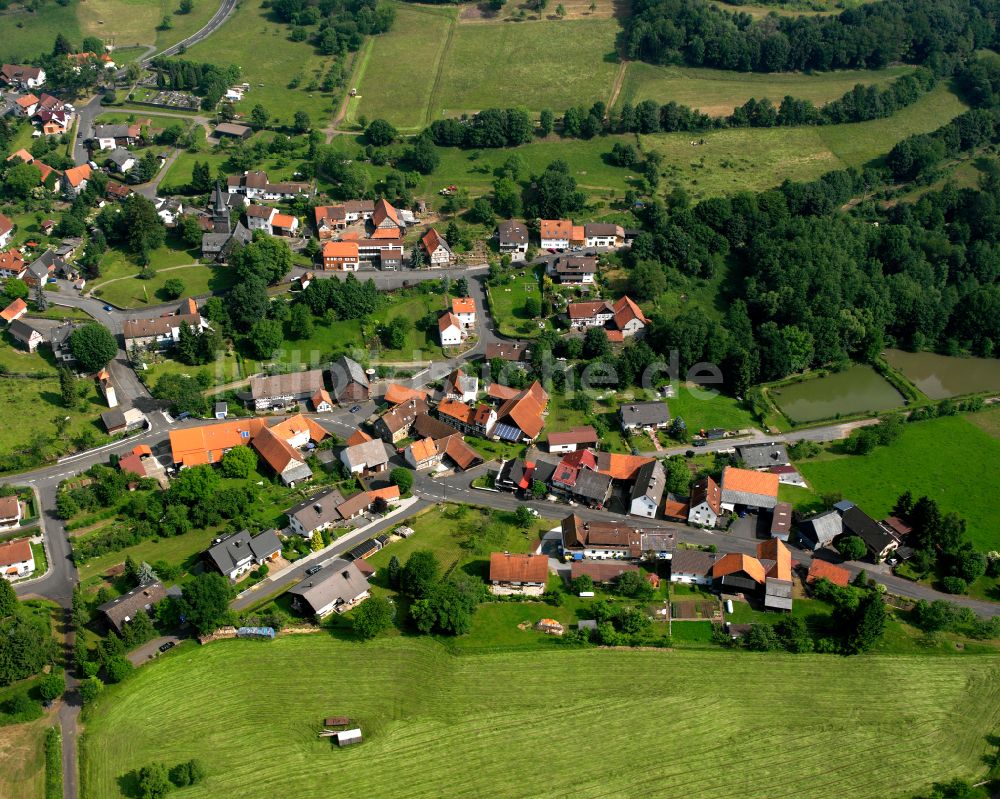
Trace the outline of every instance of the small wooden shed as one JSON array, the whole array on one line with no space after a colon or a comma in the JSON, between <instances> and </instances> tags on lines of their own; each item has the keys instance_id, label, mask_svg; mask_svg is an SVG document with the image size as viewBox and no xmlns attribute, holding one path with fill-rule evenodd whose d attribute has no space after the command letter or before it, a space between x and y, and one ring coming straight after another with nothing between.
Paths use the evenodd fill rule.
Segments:
<instances>
[{"instance_id":1,"label":"small wooden shed","mask_svg":"<svg viewBox=\"0 0 1000 799\"><path fill-rule=\"evenodd\" d=\"M362 743L362 731L358 728L354 728L337 733L335 737L337 744L341 747L358 744Z\"/></svg>"}]
</instances>

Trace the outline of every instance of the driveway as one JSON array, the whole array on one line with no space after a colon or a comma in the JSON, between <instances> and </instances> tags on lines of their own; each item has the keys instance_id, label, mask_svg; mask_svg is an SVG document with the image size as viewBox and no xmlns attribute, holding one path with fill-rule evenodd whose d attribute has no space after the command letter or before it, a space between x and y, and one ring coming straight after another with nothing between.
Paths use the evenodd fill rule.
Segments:
<instances>
[{"instance_id":1,"label":"driveway","mask_svg":"<svg viewBox=\"0 0 1000 799\"><path fill-rule=\"evenodd\" d=\"M150 660L155 658L160 655L159 647L165 643L172 642L176 645L182 640L179 636L171 634L159 637L145 644L129 653L128 657L134 666L140 666Z\"/></svg>"}]
</instances>

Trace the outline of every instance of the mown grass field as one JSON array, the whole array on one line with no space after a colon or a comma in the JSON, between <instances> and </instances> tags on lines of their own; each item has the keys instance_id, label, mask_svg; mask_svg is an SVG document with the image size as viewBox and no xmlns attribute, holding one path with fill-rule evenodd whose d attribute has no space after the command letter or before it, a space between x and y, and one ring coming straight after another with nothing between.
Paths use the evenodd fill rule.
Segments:
<instances>
[{"instance_id":1,"label":"mown grass field","mask_svg":"<svg viewBox=\"0 0 1000 799\"><path fill-rule=\"evenodd\" d=\"M396 4L396 16L392 30L386 34L373 38L363 51L355 77L359 96L350 100L345 121L352 123L362 116L387 119L403 129L418 129L429 123L428 112L439 68L449 40L449 32L454 23L457 12L451 8L430 7Z\"/></svg>"},{"instance_id":2,"label":"mown grass field","mask_svg":"<svg viewBox=\"0 0 1000 799\"><path fill-rule=\"evenodd\" d=\"M66 5L45 1L35 13L22 9L8 11L0 19L0 59L17 61L50 52L57 32L62 33L77 47L85 36L95 36L119 48L128 48L134 45L154 45L161 49L189 36L205 25L218 8L218 3L213 0L196 0L192 12L185 15L177 14L178 0L72 0ZM158 30L164 16L170 16L171 26L168 30ZM129 50L124 61L140 52Z\"/></svg>"},{"instance_id":3,"label":"mown grass field","mask_svg":"<svg viewBox=\"0 0 1000 799\"><path fill-rule=\"evenodd\" d=\"M559 114L569 106L589 105L598 100L609 101L618 65L615 50L615 38L620 29L616 20L579 20L529 22L522 24L505 23L457 26L452 43L443 61L440 90L431 114L449 116L493 106L523 106L535 112L549 107Z\"/></svg>"},{"instance_id":4,"label":"mown grass field","mask_svg":"<svg viewBox=\"0 0 1000 799\"><path fill-rule=\"evenodd\" d=\"M837 493L854 502L874 518L884 518L900 494L908 489L915 498L925 495L939 502L943 510L956 512L967 520L969 537L979 550L986 551L1000 548L1000 531L993 508L995 498L1000 491L1000 480L993 465L1000 457L1000 440L982 428L996 431L998 415L996 410L963 417L948 417L908 424L899 440L887 447L878 447L866 456L823 455L816 459L799 462L798 467L817 494Z\"/></svg>"},{"instance_id":5,"label":"mown grass field","mask_svg":"<svg viewBox=\"0 0 1000 799\"><path fill-rule=\"evenodd\" d=\"M846 658L713 652L562 650L455 656L432 640L400 637L362 645L315 636L292 636L273 642L230 641L182 650L140 670L131 680L109 689L89 712L82 747L82 797L105 799L128 795L134 770L156 759L170 764L196 756L206 763L208 779L184 792L189 797L294 795L300 799L327 797L334 781L344 796L409 797L471 796L526 797L673 795L678 786L695 799L737 794L748 799L781 796L883 798L913 794L945 775L974 777L983 772L984 737L1000 723L1000 662L995 658L885 657ZM316 736L324 715L347 714L364 730L365 744L342 751ZM569 756L583 728L602 730L601 757ZM808 693L774 676L793 673L812 674ZM887 700L885 685L906 685L905 698ZM548 751L544 768L523 768ZM739 768L718 768L724 749L724 759Z\"/></svg>"},{"instance_id":6,"label":"mown grass field","mask_svg":"<svg viewBox=\"0 0 1000 799\"><path fill-rule=\"evenodd\" d=\"M290 27L272 19L259 0L247 0L240 4L225 24L209 37L189 49L184 57L189 60L220 64L235 64L241 66L243 79L251 84L251 89L236 106L238 113L247 114L258 103L265 106L272 117L277 117L283 124L290 124L296 111L306 111L314 126L321 128L326 124L333 110L333 94L319 91L318 87L329 66L329 59L321 56L311 44L292 42L289 38ZM288 88L294 78L300 80L297 88Z\"/></svg>"},{"instance_id":7,"label":"mown grass field","mask_svg":"<svg viewBox=\"0 0 1000 799\"><path fill-rule=\"evenodd\" d=\"M6 799L41 799L44 795L45 771L44 742L45 729L52 724L46 717L32 722L0 728L0 794Z\"/></svg>"},{"instance_id":8,"label":"mown grass field","mask_svg":"<svg viewBox=\"0 0 1000 799\"><path fill-rule=\"evenodd\" d=\"M624 82L616 105L651 99L661 103L672 101L698 109L712 116L725 116L752 97L757 99L768 98L776 105L787 95L812 101L817 106L838 98L858 84L871 85L885 84L902 75L912 71L912 67L900 66L877 70L848 70L812 73L744 73L722 70L673 66L666 67L631 61L627 66Z\"/></svg>"},{"instance_id":9,"label":"mown grass field","mask_svg":"<svg viewBox=\"0 0 1000 799\"><path fill-rule=\"evenodd\" d=\"M754 417L735 398L718 393L713 396L709 396L692 384L682 384L678 387L677 396L666 399L672 417L682 417L692 434L704 429L719 427L729 430L748 428L754 425Z\"/></svg>"}]
</instances>

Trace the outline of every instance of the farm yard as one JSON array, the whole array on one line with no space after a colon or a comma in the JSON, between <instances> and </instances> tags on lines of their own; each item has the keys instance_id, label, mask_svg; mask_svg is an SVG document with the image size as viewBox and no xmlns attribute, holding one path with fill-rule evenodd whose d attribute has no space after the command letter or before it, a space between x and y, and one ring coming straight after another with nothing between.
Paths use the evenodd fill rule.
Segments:
<instances>
[{"instance_id":1,"label":"farm yard","mask_svg":"<svg viewBox=\"0 0 1000 799\"><path fill-rule=\"evenodd\" d=\"M845 659L802 655L728 655L720 652L559 650L456 656L434 641L402 637L360 645L315 635L286 637L270 643L231 641L182 650L142 669L124 685L109 687L88 715L80 769L84 798L129 796L135 770L153 761L178 762L198 755L209 773L202 784L186 789L185 796L269 797L277 791L305 799L327 796L333 779L345 795L438 797L444 783L456 794L513 798L567 796L631 797L667 785L684 785L685 797L717 797L727 777L717 769L719 743L725 741L727 761L741 764L741 796L751 799L776 796L877 798L909 795L946 775L972 777L981 773L986 738L1000 722L1000 665L990 657L869 657ZM550 757L543 770L516 767L576 735L574 730L599 726L605 731L601 758ZM335 711L357 719L366 737L364 745L340 752L316 735L322 717ZM793 671L814 674L809 692L790 690L773 675ZM260 696L281 696L281 713L260 714ZM884 685L906 684L906 701L885 701ZM248 769L263 753L281 768ZM254 679L225 679L252 664ZM764 766L781 750L782 769ZM574 689L567 690L566 674L574 674ZM664 723L683 734L664 735ZM622 686L643 686L632 694Z\"/></svg>"},{"instance_id":2,"label":"farm yard","mask_svg":"<svg viewBox=\"0 0 1000 799\"><path fill-rule=\"evenodd\" d=\"M817 495L837 493L857 504L873 517L880 519L887 515L900 494L908 489L915 498L925 495L938 501L943 511L953 511L967 519L969 538L980 551L1000 549L1000 533L993 509L993 499L1000 491L1000 482L992 465L1000 458L1000 410L993 409L962 417L947 417L907 424L900 438L889 446L877 448L866 456L825 455L796 464Z\"/></svg>"}]
</instances>

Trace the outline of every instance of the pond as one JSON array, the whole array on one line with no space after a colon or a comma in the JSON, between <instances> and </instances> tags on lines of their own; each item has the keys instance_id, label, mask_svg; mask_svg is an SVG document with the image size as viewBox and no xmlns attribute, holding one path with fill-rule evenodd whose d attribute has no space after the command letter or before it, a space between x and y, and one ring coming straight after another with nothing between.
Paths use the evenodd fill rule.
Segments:
<instances>
[{"instance_id":1,"label":"pond","mask_svg":"<svg viewBox=\"0 0 1000 799\"><path fill-rule=\"evenodd\" d=\"M961 395L990 391L1000 391L1000 359L970 358L947 356L929 352L908 352L889 348L884 354L888 363L899 371L930 399L938 400Z\"/></svg>"},{"instance_id":2,"label":"pond","mask_svg":"<svg viewBox=\"0 0 1000 799\"><path fill-rule=\"evenodd\" d=\"M904 399L900 393L871 367L855 365L844 371L770 390L770 394L786 416L796 424L868 412L873 414L903 405Z\"/></svg>"}]
</instances>

